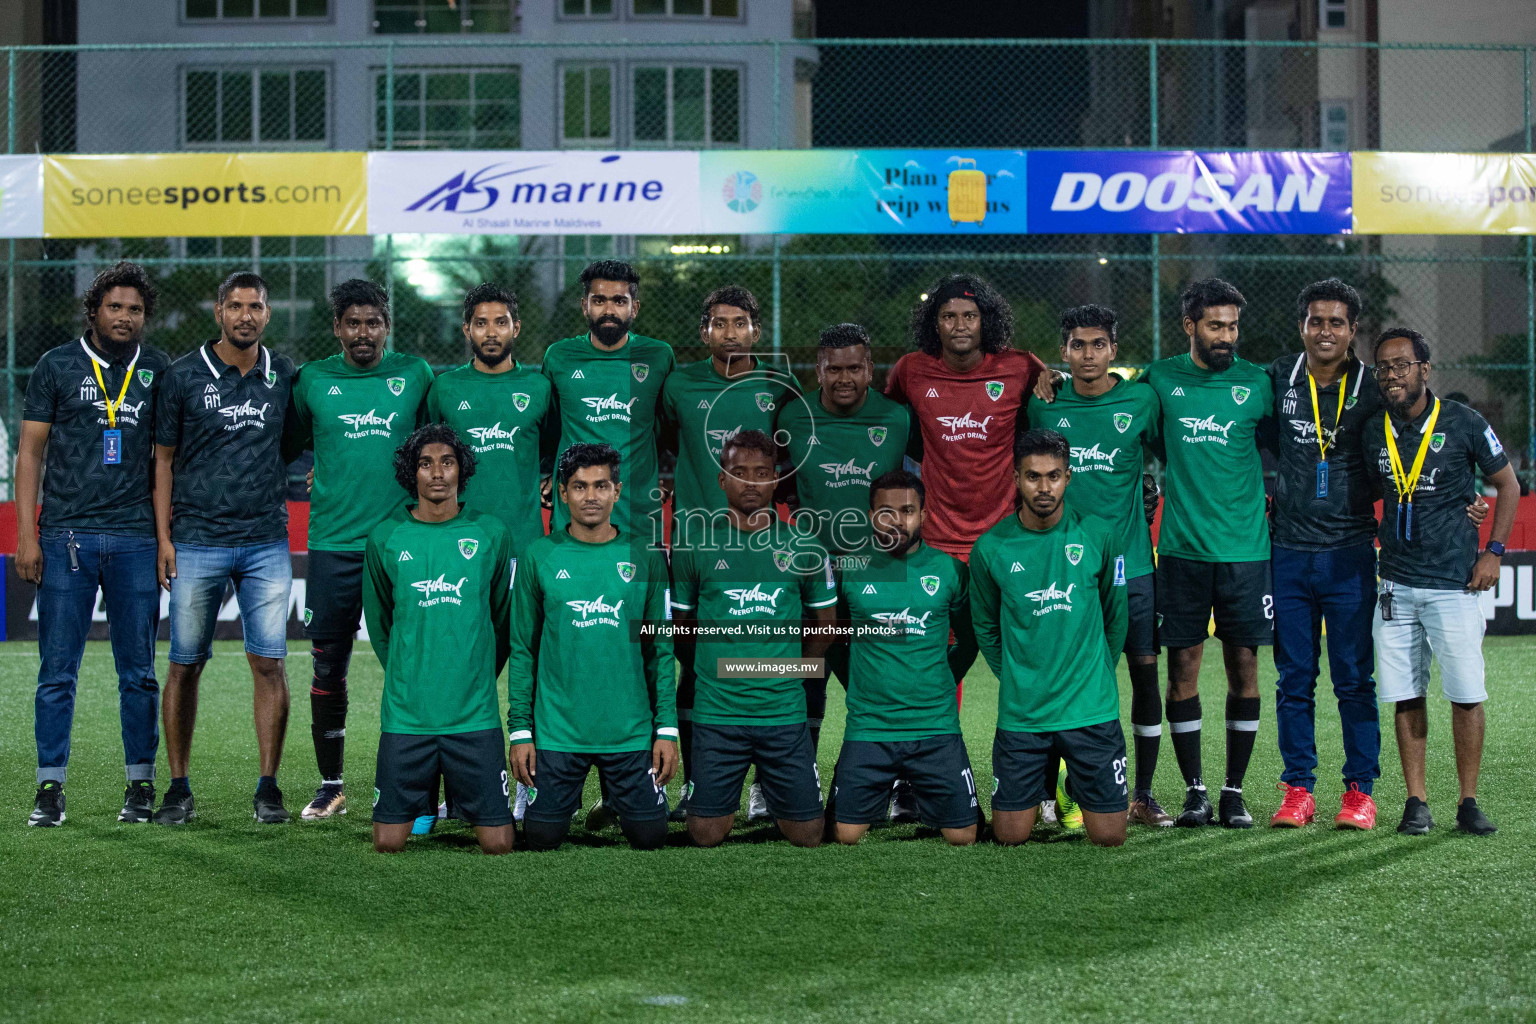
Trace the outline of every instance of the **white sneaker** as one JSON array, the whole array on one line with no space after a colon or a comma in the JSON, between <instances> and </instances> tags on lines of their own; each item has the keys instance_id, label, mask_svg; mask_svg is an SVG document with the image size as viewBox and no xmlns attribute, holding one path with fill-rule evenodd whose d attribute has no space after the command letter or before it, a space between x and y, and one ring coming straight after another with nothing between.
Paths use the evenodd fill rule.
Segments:
<instances>
[{"instance_id":1,"label":"white sneaker","mask_svg":"<svg viewBox=\"0 0 1536 1024\"><path fill-rule=\"evenodd\" d=\"M1054 826L1058 824L1058 816L1056 802L1055 800L1046 800L1041 803L1040 823L1049 826Z\"/></svg>"},{"instance_id":2,"label":"white sneaker","mask_svg":"<svg viewBox=\"0 0 1536 1024\"><path fill-rule=\"evenodd\" d=\"M521 783L516 783L513 811L515 821L523 822L528 802L528 788Z\"/></svg>"},{"instance_id":3,"label":"white sneaker","mask_svg":"<svg viewBox=\"0 0 1536 1024\"><path fill-rule=\"evenodd\" d=\"M750 786L749 795L747 822L752 822L768 819L771 815L760 785L755 782Z\"/></svg>"}]
</instances>

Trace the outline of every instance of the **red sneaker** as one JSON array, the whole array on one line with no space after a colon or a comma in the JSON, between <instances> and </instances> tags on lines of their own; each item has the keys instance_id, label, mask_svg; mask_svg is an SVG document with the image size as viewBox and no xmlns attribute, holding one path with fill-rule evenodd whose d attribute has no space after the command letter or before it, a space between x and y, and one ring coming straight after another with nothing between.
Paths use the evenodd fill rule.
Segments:
<instances>
[{"instance_id":1,"label":"red sneaker","mask_svg":"<svg viewBox=\"0 0 1536 1024\"><path fill-rule=\"evenodd\" d=\"M1311 823L1315 815L1315 801L1312 794L1303 787L1289 785L1281 782L1278 787L1286 793L1279 809L1272 817L1270 827L1299 828Z\"/></svg>"},{"instance_id":2,"label":"red sneaker","mask_svg":"<svg viewBox=\"0 0 1536 1024\"><path fill-rule=\"evenodd\" d=\"M1334 821L1336 827L1340 828L1360 830L1369 830L1373 828L1376 820L1376 806L1371 796L1361 791L1356 783L1351 783L1349 790L1343 794L1341 809Z\"/></svg>"}]
</instances>

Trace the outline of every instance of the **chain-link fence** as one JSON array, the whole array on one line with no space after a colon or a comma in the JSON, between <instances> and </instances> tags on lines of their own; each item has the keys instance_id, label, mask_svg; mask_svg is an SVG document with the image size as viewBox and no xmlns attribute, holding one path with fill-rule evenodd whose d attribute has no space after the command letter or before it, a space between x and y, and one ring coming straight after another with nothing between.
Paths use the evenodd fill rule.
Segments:
<instances>
[{"instance_id":1,"label":"chain-link fence","mask_svg":"<svg viewBox=\"0 0 1536 1024\"><path fill-rule=\"evenodd\" d=\"M20 47L2 51L7 151L60 153L339 149L944 147L1531 151L1533 48L1101 40L1029 41L833 41L491 45L459 39L271 46ZM22 240L4 243L5 421L13 436L30 367L44 350L79 334L79 297L97 268L123 256L155 268L162 298L148 337L175 355L216 333L210 315L216 283L231 270L255 266L272 282L275 314L267 341L301 360L334 351L325 292L340 279L365 275L387 284L395 305L394 345L444 367L466 358L457 305L465 289L488 278L513 285L523 301L518 358L537 364L548 342L582 330L575 279L588 260L615 254L635 261L643 276L638 330L673 342L683 359L699 357L698 304L710 289L732 281L750 287L765 305L764 341L808 371L821 327L850 319L869 327L883 366L909 348L908 312L939 276L962 268L990 278L1016 308L1018 344L1057 361L1056 311L1086 301L1112 305L1123 317L1121 361L1132 366L1185 348L1176 297L1184 281L1216 273L1246 293L1242 353L1259 362L1298 348L1293 300L1304 283L1334 274L1356 284L1367 302L1363 332L1402 322L1422 329L1436 346L1437 388L1462 392L1495 423L1511 452L1529 453L1536 377L1536 306L1532 238L1416 236L913 236L218 237L214 219L207 238Z\"/></svg>"}]
</instances>

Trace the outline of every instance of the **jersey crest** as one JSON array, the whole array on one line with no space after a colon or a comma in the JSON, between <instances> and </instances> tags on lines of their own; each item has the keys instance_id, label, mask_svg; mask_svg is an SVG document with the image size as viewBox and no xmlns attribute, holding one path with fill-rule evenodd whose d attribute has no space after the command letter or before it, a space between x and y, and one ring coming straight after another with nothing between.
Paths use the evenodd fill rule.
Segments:
<instances>
[{"instance_id":1,"label":"jersey crest","mask_svg":"<svg viewBox=\"0 0 1536 1024\"><path fill-rule=\"evenodd\" d=\"M142 385L146 387L150 387L155 375L153 370L145 369L141 369L137 371L137 375Z\"/></svg>"},{"instance_id":2,"label":"jersey crest","mask_svg":"<svg viewBox=\"0 0 1536 1024\"><path fill-rule=\"evenodd\" d=\"M867 429L870 442L877 447L881 446L886 439L887 435L887 428L883 426L874 426Z\"/></svg>"},{"instance_id":3,"label":"jersey crest","mask_svg":"<svg viewBox=\"0 0 1536 1024\"><path fill-rule=\"evenodd\" d=\"M522 412L526 410L532 398L526 393L513 393L512 400L514 406L518 412Z\"/></svg>"},{"instance_id":4,"label":"jersey crest","mask_svg":"<svg viewBox=\"0 0 1536 1024\"><path fill-rule=\"evenodd\" d=\"M478 550L479 542L476 538L460 538L457 543L459 551L464 558L468 559L472 559Z\"/></svg>"},{"instance_id":5,"label":"jersey crest","mask_svg":"<svg viewBox=\"0 0 1536 1024\"><path fill-rule=\"evenodd\" d=\"M772 553L775 566L781 572L788 570L791 564L793 556L791 552L787 551L776 551Z\"/></svg>"},{"instance_id":6,"label":"jersey crest","mask_svg":"<svg viewBox=\"0 0 1536 1024\"><path fill-rule=\"evenodd\" d=\"M1250 389L1244 386L1236 385L1231 387L1231 393L1234 401L1240 405L1246 401L1250 394Z\"/></svg>"},{"instance_id":7,"label":"jersey crest","mask_svg":"<svg viewBox=\"0 0 1536 1024\"><path fill-rule=\"evenodd\" d=\"M930 575L925 575L920 578L920 584L924 591L930 596L935 595L940 586L940 580L938 576Z\"/></svg>"},{"instance_id":8,"label":"jersey crest","mask_svg":"<svg viewBox=\"0 0 1536 1024\"><path fill-rule=\"evenodd\" d=\"M985 383L985 389L987 396L990 400L997 401L1003 395L1005 388L1005 384L1001 381L992 380Z\"/></svg>"},{"instance_id":9,"label":"jersey crest","mask_svg":"<svg viewBox=\"0 0 1536 1024\"><path fill-rule=\"evenodd\" d=\"M636 382L643 382L648 376L650 367L645 363L633 363L631 366L631 371Z\"/></svg>"},{"instance_id":10,"label":"jersey crest","mask_svg":"<svg viewBox=\"0 0 1536 1024\"><path fill-rule=\"evenodd\" d=\"M1123 434L1128 430L1133 421L1133 414L1122 412L1113 414L1113 424L1117 431Z\"/></svg>"},{"instance_id":11,"label":"jersey crest","mask_svg":"<svg viewBox=\"0 0 1536 1024\"><path fill-rule=\"evenodd\" d=\"M1084 552L1084 546L1079 543L1070 543L1065 546L1065 554L1069 562L1075 566L1080 562Z\"/></svg>"},{"instance_id":12,"label":"jersey crest","mask_svg":"<svg viewBox=\"0 0 1536 1024\"><path fill-rule=\"evenodd\" d=\"M621 579L626 583L632 582L636 574L636 567L633 563L627 562L617 562L616 566Z\"/></svg>"},{"instance_id":13,"label":"jersey crest","mask_svg":"<svg viewBox=\"0 0 1536 1024\"><path fill-rule=\"evenodd\" d=\"M1438 453L1444 446L1446 435L1441 432L1436 432L1431 435L1429 446L1432 451Z\"/></svg>"},{"instance_id":14,"label":"jersey crest","mask_svg":"<svg viewBox=\"0 0 1536 1024\"><path fill-rule=\"evenodd\" d=\"M398 397L403 393L406 383L405 377L393 377L386 380L386 383L391 393Z\"/></svg>"},{"instance_id":15,"label":"jersey crest","mask_svg":"<svg viewBox=\"0 0 1536 1024\"><path fill-rule=\"evenodd\" d=\"M775 404L772 393L760 392L755 394L755 402L760 411L767 412L772 410Z\"/></svg>"}]
</instances>

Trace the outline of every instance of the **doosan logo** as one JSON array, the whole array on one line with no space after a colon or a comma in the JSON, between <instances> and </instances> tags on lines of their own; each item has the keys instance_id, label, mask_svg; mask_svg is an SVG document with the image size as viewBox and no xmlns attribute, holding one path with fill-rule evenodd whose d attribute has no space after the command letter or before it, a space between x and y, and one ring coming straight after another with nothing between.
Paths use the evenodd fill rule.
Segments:
<instances>
[{"instance_id":1,"label":"doosan logo","mask_svg":"<svg viewBox=\"0 0 1536 1024\"><path fill-rule=\"evenodd\" d=\"M477 450L488 450L494 447L512 450L515 435L520 428L515 426L510 430L504 430L499 421L488 427L470 427L468 432L474 440Z\"/></svg>"},{"instance_id":2,"label":"doosan logo","mask_svg":"<svg viewBox=\"0 0 1536 1024\"><path fill-rule=\"evenodd\" d=\"M462 588L467 581L467 577L462 577L455 583L446 582L445 574L441 574L435 579L412 582L412 587L418 590L425 599L419 602L419 607L428 607L441 603L462 604Z\"/></svg>"},{"instance_id":3,"label":"doosan logo","mask_svg":"<svg viewBox=\"0 0 1536 1024\"><path fill-rule=\"evenodd\" d=\"M1179 422L1190 432L1182 439L1188 444L1214 442L1223 445L1228 445L1228 432L1236 421L1229 421L1223 424L1218 422L1212 417L1207 416L1203 418L1191 417L1180 417Z\"/></svg>"},{"instance_id":4,"label":"doosan logo","mask_svg":"<svg viewBox=\"0 0 1536 1024\"><path fill-rule=\"evenodd\" d=\"M872 479L872 472L876 465L873 460L866 466L859 466L852 458L842 463L821 463L820 468L829 476L828 487L843 487L858 483L868 484Z\"/></svg>"},{"instance_id":5,"label":"doosan logo","mask_svg":"<svg viewBox=\"0 0 1536 1024\"><path fill-rule=\"evenodd\" d=\"M941 436L943 440L950 441L968 439L986 440L988 436L988 427L993 416L987 416L977 421L969 411L960 416L940 416L936 419L947 432Z\"/></svg>"},{"instance_id":6,"label":"doosan logo","mask_svg":"<svg viewBox=\"0 0 1536 1024\"><path fill-rule=\"evenodd\" d=\"M338 418L349 428L345 433L346 437L353 438L371 435L389 436L393 421L399 413L392 413L385 417L378 416L373 408L367 412L355 414L339 414Z\"/></svg>"},{"instance_id":7,"label":"doosan logo","mask_svg":"<svg viewBox=\"0 0 1536 1024\"><path fill-rule=\"evenodd\" d=\"M1080 212L1096 207L1110 213L1124 213L1142 207L1159 213L1185 209L1195 212L1239 214L1248 209L1258 212L1316 212L1321 208L1330 178L1327 174L1286 173L1277 192L1274 174L1260 172L1249 175L1239 183L1232 173L1169 171L1150 178L1137 171L1123 171L1105 178L1094 172L1065 172L1059 179L1051 205L1052 212Z\"/></svg>"},{"instance_id":8,"label":"doosan logo","mask_svg":"<svg viewBox=\"0 0 1536 1024\"><path fill-rule=\"evenodd\" d=\"M630 420L632 406L638 399L631 399L627 401L619 400L616 392L605 398L595 397L585 397L581 400L587 405L590 411L587 417L589 422L597 423L615 419Z\"/></svg>"}]
</instances>

